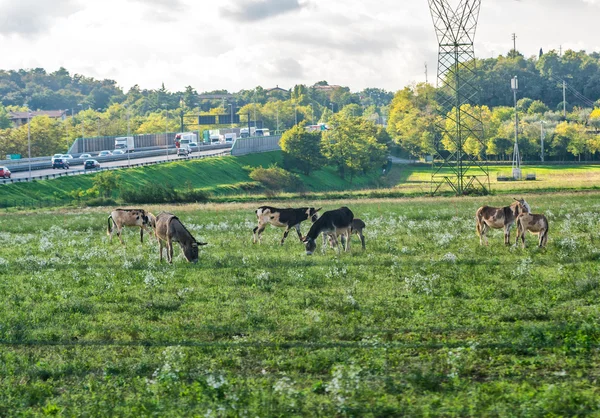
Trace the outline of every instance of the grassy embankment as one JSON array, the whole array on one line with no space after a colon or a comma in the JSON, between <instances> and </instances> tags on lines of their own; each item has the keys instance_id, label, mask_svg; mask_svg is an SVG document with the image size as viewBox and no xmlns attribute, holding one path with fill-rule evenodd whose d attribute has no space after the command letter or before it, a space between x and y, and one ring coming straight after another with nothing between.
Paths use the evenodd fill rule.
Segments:
<instances>
[{"instance_id":1,"label":"grassy embankment","mask_svg":"<svg viewBox=\"0 0 600 418\"><path fill-rule=\"evenodd\" d=\"M118 170L122 187L139 189L161 184L169 184L180 190L191 188L207 192L217 201L224 196L236 196L241 199L248 193L264 193L258 185L250 179L248 170L243 167L267 167L275 163L281 163L281 152L271 152L238 157L221 157L198 160L178 161L166 164ZM42 200L63 200L68 198L70 192L80 189L86 190L92 187L94 174L90 173L85 175L66 177L56 179L6 185L0 188L0 205L3 201ZM326 167L310 176L301 175L306 191L313 192L362 188L372 186L378 178L378 172L355 177L351 183L348 179L341 179L332 167Z\"/></svg>"},{"instance_id":2,"label":"grassy embankment","mask_svg":"<svg viewBox=\"0 0 600 418\"><path fill-rule=\"evenodd\" d=\"M169 184L180 190L192 188L206 192L214 202L235 201L248 201L266 198L265 191L249 178L249 173L244 167L268 166L281 162L281 153L275 152L239 157L224 157L187 161L179 161L167 164L119 170L120 184L128 188L150 188L158 184ZM310 192L315 199L362 197L395 197L424 195L430 192L431 168L425 165L395 165L386 177L381 177L377 171L354 178L352 182L340 178L332 167L326 167L307 176L300 175L305 187L305 192ZM547 166L525 167L524 172L534 172L537 176L537 181L496 182L497 172L510 173L510 167L502 166L489 167L492 192L509 193L597 189L600 184L600 166ZM49 180L0 186L0 206L14 206L11 202L43 200L62 202L68 201L70 192L80 189L85 191L93 186L93 174ZM281 193L276 199L283 200L298 198L300 193Z\"/></svg>"},{"instance_id":3,"label":"grassy embankment","mask_svg":"<svg viewBox=\"0 0 600 418\"><path fill-rule=\"evenodd\" d=\"M197 266L186 263L177 247L174 265L159 264L157 242L148 238L142 246L135 231L125 231L126 247L106 242L106 209L70 209L31 215L0 214L0 238L5 244L0 259L0 416L9 416L261 416L596 416L600 411L600 263L600 192L527 196L535 211L546 213L550 222L550 238L547 250L538 250L531 235L527 250L502 245L502 231L491 232L490 247L479 247L472 216L480 204L503 205L508 197L432 198L344 201L366 223L367 251L363 253L355 238L352 252L338 257L330 250L307 258L297 238L291 234L283 247L278 245L282 230L268 227L261 246L250 244L255 204L216 204L149 207L174 211L198 240L206 241ZM339 206L339 201L322 201L325 210ZM293 205L305 205L312 201L294 201Z\"/></svg>"}]
</instances>

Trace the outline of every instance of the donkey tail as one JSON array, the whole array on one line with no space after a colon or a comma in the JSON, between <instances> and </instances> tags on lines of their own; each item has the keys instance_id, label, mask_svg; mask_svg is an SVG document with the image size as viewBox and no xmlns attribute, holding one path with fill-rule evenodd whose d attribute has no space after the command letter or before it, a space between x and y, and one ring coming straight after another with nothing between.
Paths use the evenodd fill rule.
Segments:
<instances>
[{"instance_id":1,"label":"donkey tail","mask_svg":"<svg viewBox=\"0 0 600 418\"><path fill-rule=\"evenodd\" d=\"M107 235L110 235L112 231L112 226L113 220L112 215L109 215L108 220L107 231Z\"/></svg>"}]
</instances>

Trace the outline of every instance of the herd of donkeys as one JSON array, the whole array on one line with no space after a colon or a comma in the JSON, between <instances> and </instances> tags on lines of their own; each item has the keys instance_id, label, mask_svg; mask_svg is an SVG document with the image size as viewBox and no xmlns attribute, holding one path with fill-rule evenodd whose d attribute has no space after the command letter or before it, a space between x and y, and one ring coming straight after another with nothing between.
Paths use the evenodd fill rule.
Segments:
<instances>
[{"instance_id":1,"label":"herd of donkeys","mask_svg":"<svg viewBox=\"0 0 600 418\"><path fill-rule=\"evenodd\" d=\"M307 207L297 208L277 208L269 206L261 206L255 212L259 225L253 229L253 243L261 242L262 233L268 224L285 229L281 242L283 244L291 229L296 229L299 239L305 244L306 255L312 255L316 248L316 239L322 234L324 248L328 244L340 252L338 238L341 238L341 244L345 251L349 251L352 233L360 238L363 251L365 247L365 238L363 232L365 224L360 218L354 218L353 212L347 207L326 211L320 217L318 213L322 208ZM109 214L107 232L112 243L112 237L115 232L123 244L121 234L124 226L140 227L140 239L142 243L144 230L150 233L148 228L152 228L159 243L160 261L163 257L163 248L167 248L167 262L172 263L174 242L179 243L185 258L190 262L198 262L198 247L207 244L197 241L176 216L167 212L163 212L156 216L143 209L116 209ZM543 215L531 214L529 204L523 199L515 200L511 205L499 208L487 206L480 207L476 213L476 231L480 238L480 244L487 245L487 230L504 228L505 245L510 243L510 228L514 222L517 226L517 243L520 238L525 247L525 231L538 235L538 245L545 248L548 237L548 219ZM309 219L313 222L306 236L302 236L300 229L301 222Z\"/></svg>"}]
</instances>

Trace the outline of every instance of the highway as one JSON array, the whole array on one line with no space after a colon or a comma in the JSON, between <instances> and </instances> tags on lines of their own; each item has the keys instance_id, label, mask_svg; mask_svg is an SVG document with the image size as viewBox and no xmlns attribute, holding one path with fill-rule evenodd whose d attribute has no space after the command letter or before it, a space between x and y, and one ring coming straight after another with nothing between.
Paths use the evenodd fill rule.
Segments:
<instances>
[{"instance_id":1,"label":"highway","mask_svg":"<svg viewBox=\"0 0 600 418\"><path fill-rule=\"evenodd\" d=\"M147 157L136 158L136 153L130 154L129 162L127 159L115 161L102 161L102 158L91 157L100 162L101 168L124 168L130 165L137 165L161 162L165 162L185 160L185 157L179 157L174 153L175 149L169 149L171 153L167 156L165 152L158 155ZM48 168L32 169L31 175L33 177L59 175L60 174L75 175L83 173L83 161L75 165L71 164L69 170ZM229 151L229 147L224 149L215 149L200 151L194 151L190 157L207 156L222 154ZM26 181L29 176L29 170L13 172L11 178L14 180ZM11 180L0 180L0 183L9 183ZM94 170L86 170L89 172Z\"/></svg>"}]
</instances>

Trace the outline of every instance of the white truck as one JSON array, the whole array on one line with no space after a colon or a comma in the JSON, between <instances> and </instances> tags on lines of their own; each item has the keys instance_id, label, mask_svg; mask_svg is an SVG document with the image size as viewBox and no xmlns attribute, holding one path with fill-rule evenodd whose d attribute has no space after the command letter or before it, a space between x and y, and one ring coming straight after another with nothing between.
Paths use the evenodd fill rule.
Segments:
<instances>
[{"instance_id":1,"label":"white truck","mask_svg":"<svg viewBox=\"0 0 600 418\"><path fill-rule=\"evenodd\" d=\"M115 145L114 149L116 150L117 149L122 150L127 153L132 152L134 152L135 148L134 143L134 138L132 137L116 137L115 140Z\"/></svg>"},{"instance_id":2,"label":"white truck","mask_svg":"<svg viewBox=\"0 0 600 418\"><path fill-rule=\"evenodd\" d=\"M237 138L237 134L235 133L225 133L224 136L225 143L233 143L235 142Z\"/></svg>"},{"instance_id":3,"label":"white truck","mask_svg":"<svg viewBox=\"0 0 600 418\"><path fill-rule=\"evenodd\" d=\"M255 136L259 137L264 136L270 136L270 132L268 128L257 128L255 131Z\"/></svg>"},{"instance_id":4,"label":"white truck","mask_svg":"<svg viewBox=\"0 0 600 418\"><path fill-rule=\"evenodd\" d=\"M188 153L191 153L193 151L190 145L191 144L197 144L198 140L198 137L196 133L190 132L187 132L183 133L177 133L174 140L179 142L179 148L183 148L188 150Z\"/></svg>"}]
</instances>

